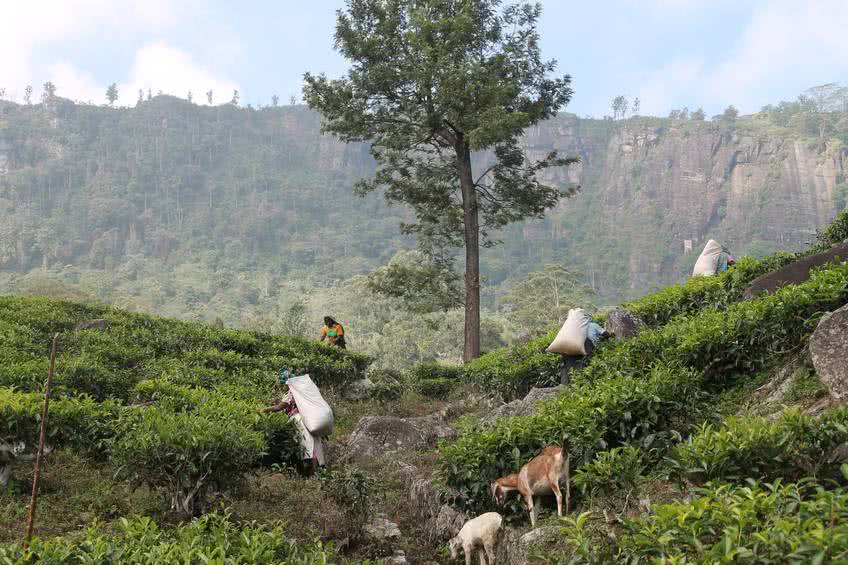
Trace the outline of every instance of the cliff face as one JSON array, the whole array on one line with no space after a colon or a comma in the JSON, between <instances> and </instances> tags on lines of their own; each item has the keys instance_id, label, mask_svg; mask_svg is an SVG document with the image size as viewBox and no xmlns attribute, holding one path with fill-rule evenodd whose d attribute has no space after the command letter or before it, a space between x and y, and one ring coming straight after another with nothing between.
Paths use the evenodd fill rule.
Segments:
<instances>
[{"instance_id":1,"label":"cliff face","mask_svg":"<svg viewBox=\"0 0 848 565\"><path fill-rule=\"evenodd\" d=\"M350 190L356 179L372 174L374 165L364 144L346 145L321 134L318 115L301 107L260 110L199 107L162 96L133 109L116 110L61 103L49 108L0 105L0 270L21 272L58 265L114 270L147 258L166 263L202 262L210 270L260 271L283 281L288 273L323 273L330 283L384 264L397 249L413 244L400 239L398 225L409 212L385 206L380 197L355 198ZM528 152L539 156L553 149L582 158L578 165L545 173L547 182L581 184L579 195L561 202L546 218L509 227L502 234L503 245L484 252L482 267L490 288L554 261L582 271L605 300L619 300L686 277L707 238L716 238L738 255L799 248L836 214L844 190L847 150L834 141L805 140L750 119L729 124L644 118L615 122L562 116L528 130L525 141Z\"/></svg>"},{"instance_id":2,"label":"cliff face","mask_svg":"<svg viewBox=\"0 0 848 565\"><path fill-rule=\"evenodd\" d=\"M684 278L707 240L714 237L737 254L760 254L779 249L798 249L815 237L815 229L831 221L837 212L837 186L844 181L848 151L836 142L803 140L767 133L757 123L721 124L645 119L610 124L596 123L593 131L580 130L580 119L560 119L556 124L545 124L528 134L528 148L540 152L551 147L582 155L582 165L573 171L582 186L581 195L563 202L549 218L554 232L567 233L560 238L582 269L595 277L595 285L606 294L636 295L650 288ZM605 280L599 282L596 265L600 263ZM604 256L612 252L617 265Z\"/></svg>"}]
</instances>

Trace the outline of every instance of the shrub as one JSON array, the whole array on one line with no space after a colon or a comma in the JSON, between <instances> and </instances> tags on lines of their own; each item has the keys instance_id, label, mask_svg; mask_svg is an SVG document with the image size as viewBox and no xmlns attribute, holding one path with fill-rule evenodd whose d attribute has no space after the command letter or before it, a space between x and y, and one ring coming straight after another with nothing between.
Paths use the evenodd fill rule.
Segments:
<instances>
[{"instance_id":1,"label":"shrub","mask_svg":"<svg viewBox=\"0 0 848 565\"><path fill-rule=\"evenodd\" d=\"M535 416L501 419L492 429L466 431L456 442L440 447L440 467L448 484L459 489L461 501L477 504L486 500L487 483L505 472L514 470L547 442L557 442L564 432L578 435L580 447L589 454L598 448L591 441L595 435L612 447L639 437L649 438L656 431L675 429L669 421L682 406L692 411L699 393L707 386L700 378L701 372L711 381L725 374L754 371L762 367L777 354L798 346L815 325L823 311L835 309L848 301L848 264L817 272L804 284L781 289L774 294L732 305L725 310L708 310L692 316L679 317L660 329L645 331L635 338L600 347L587 367L575 375L570 389L557 399L542 403Z\"/></svg>"},{"instance_id":2,"label":"shrub","mask_svg":"<svg viewBox=\"0 0 848 565\"><path fill-rule=\"evenodd\" d=\"M162 490L168 498L172 509L189 516L202 509L207 496L214 489L227 490L242 483L245 471L258 462L266 447L263 435L249 426L245 421L251 416L240 411L239 407L227 407L221 402L213 406L205 405L194 412L171 412L157 407L145 407L128 411L118 422L117 436L112 449L113 461L121 468L121 474L136 484L146 484L152 488Z\"/></svg>"},{"instance_id":3,"label":"shrub","mask_svg":"<svg viewBox=\"0 0 848 565\"><path fill-rule=\"evenodd\" d=\"M342 512L348 527L358 535L360 535L364 526L368 521L374 504L375 484L374 480L361 470L349 466L324 471L320 477L322 493L332 500Z\"/></svg>"},{"instance_id":4,"label":"shrub","mask_svg":"<svg viewBox=\"0 0 848 565\"><path fill-rule=\"evenodd\" d=\"M488 484L496 478L516 471L547 444L560 442L563 435L568 434L571 442L573 464L590 460L598 451L628 443L638 443L644 447L661 446L687 429L698 418L701 393L701 377L693 371L656 366L645 375L602 379L594 383L584 382L575 383L556 399L541 404L533 416L502 418L490 429L473 429L461 435L457 441L439 446L440 471L445 481L457 490L459 503L477 510L491 507Z\"/></svg>"},{"instance_id":5,"label":"shrub","mask_svg":"<svg viewBox=\"0 0 848 565\"><path fill-rule=\"evenodd\" d=\"M848 239L848 207L839 213L832 223L820 232L818 236L819 240L825 244L830 245L840 243Z\"/></svg>"},{"instance_id":6,"label":"shrub","mask_svg":"<svg viewBox=\"0 0 848 565\"><path fill-rule=\"evenodd\" d=\"M848 559L848 494L843 490L830 491L801 484L767 485L754 483L749 486L711 485L700 491L700 496L692 501L655 506L651 514L638 518L626 518L614 544L605 536L587 527L589 514L565 519L566 526L563 531L566 540L575 550L557 562L566 563L690 563L694 564L737 563L840 563Z\"/></svg>"},{"instance_id":7,"label":"shrub","mask_svg":"<svg viewBox=\"0 0 848 565\"><path fill-rule=\"evenodd\" d=\"M821 479L841 479L839 463L830 459L833 449L848 440L848 409L841 409L819 418L812 418L793 411L783 414L779 420L773 421L759 417L728 418L721 426L704 425L684 443L675 447L667 461L677 478L700 484L711 480L738 481L748 478L770 482L779 479L794 481L804 477Z\"/></svg>"},{"instance_id":8,"label":"shrub","mask_svg":"<svg viewBox=\"0 0 848 565\"><path fill-rule=\"evenodd\" d=\"M333 548L318 542L298 545L286 535L282 523L263 525L233 522L229 514L210 513L187 524L180 525L172 530L161 530L150 517L120 519L118 535L103 534L104 528L93 525L82 536L73 538L34 539L28 551L15 544L0 547L0 561L7 563L58 565L68 563L134 563L141 564L174 563L221 563L244 565L259 563L289 563L293 565L326 565L333 554Z\"/></svg>"},{"instance_id":9,"label":"shrub","mask_svg":"<svg viewBox=\"0 0 848 565\"><path fill-rule=\"evenodd\" d=\"M446 378L429 378L417 381L414 385L417 392L423 396L438 399L446 399L457 384L456 379Z\"/></svg>"},{"instance_id":10,"label":"shrub","mask_svg":"<svg viewBox=\"0 0 848 565\"><path fill-rule=\"evenodd\" d=\"M622 492L631 492L637 489L643 480L647 466L643 458L642 450L635 446L622 446L601 453L591 462L584 465L577 470L574 476L574 484L583 494L593 498L597 496L608 496Z\"/></svg>"}]
</instances>

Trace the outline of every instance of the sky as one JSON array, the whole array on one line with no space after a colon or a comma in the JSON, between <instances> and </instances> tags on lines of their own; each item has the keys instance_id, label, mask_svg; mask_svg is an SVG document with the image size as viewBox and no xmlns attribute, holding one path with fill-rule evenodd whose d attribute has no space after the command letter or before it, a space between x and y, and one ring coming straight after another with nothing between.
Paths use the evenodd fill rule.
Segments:
<instances>
[{"instance_id":1,"label":"sky","mask_svg":"<svg viewBox=\"0 0 848 565\"><path fill-rule=\"evenodd\" d=\"M60 96L82 101L105 102L105 90L113 81L119 86L119 105L134 105L139 89L185 96L191 89L196 102L205 103L205 92L212 90L214 104L230 101L234 89L240 90L241 104L268 105L275 94L286 104L292 95L299 98L303 72L342 76L348 64L332 49L336 10L344 6L344 0L82 0L0 0L0 88L6 91L5 98L22 102L25 86L32 83L37 94L46 80L53 81ZM558 72L572 75L574 96L566 111L599 117L611 113L610 102L617 94L641 100L641 114L666 115L674 108L704 109L709 117L732 103L744 113L757 111L765 104L792 99L811 86L831 82L848 83L848 0L542 0L544 12L539 25L543 57L558 60Z\"/></svg>"}]
</instances>

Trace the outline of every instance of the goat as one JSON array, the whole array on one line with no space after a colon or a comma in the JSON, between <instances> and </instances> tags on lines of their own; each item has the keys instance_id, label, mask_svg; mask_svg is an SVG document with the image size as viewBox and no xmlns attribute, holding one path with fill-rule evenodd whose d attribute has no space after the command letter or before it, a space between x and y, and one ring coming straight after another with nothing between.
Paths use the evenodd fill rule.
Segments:
<instances>
[{"instance_id":1,"label":"goat","mask_svg":"<svg viewBox=\"0 0 848 565\"><path fill-rule=\"evenodd\" d=\"M487 512L465 523L457 535L448 542L452 559L457 559L461 548L464 552L466 565L471 565L473 552L477 549L481 565L487 565L486 556L488 556L488 565L494 565L495 551L502 522L502 516L495 512Z\"/></svg>"},{"instance_id":2,"label":"goat","mask_svg":"<svg viewBox=\"0 0 848 565\"><path fill-rule=\"evenodd\" d=\"M569 442L566 436L561 446L546 446L541 453L532 459L520 469L519 473L514 473L498 479L491 484L492 495L499 506L503 505L508 492L517 490L524 501L531 520L531 524L535 529L537 509L533 499L534 495L552 494L556 497L558 514L562 517L562 495L559 484L564 477L565 483L565 498L566 512L570 512L570 468Z\"/></svg>"}]
</instances>

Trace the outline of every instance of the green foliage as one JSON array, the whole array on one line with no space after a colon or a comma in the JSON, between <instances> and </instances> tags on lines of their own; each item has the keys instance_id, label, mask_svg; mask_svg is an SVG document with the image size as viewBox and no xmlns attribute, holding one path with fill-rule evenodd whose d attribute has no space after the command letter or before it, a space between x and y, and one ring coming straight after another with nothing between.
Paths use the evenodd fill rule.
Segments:
<instances>
[{"instance_id":1,"label":"green foliage","mask_svg":"<svg viewBox=\"0 0 848 565\"><path fill-rule=\"evenodd\" d=\"M589 515L585 514L576 519L567 519L563 534L575 553L556 562L577 564L616 563L689 563L706 565L716 563L838 563L848 559L848 493L842 490L830 491L801 484L767 485L753 483L748 486L712 485L700 491L700 496L691 501L655 506L651 514L641 518L624 518L623 528L614 545L604 536L590 529Z\"/></svg>"},{"instance_id":2,"label":"green foliage","mask_svg":"<svg viewBox=\"0 0 848 565\"><path fill-rule=\"evenodd\" d=\"M819 240L826 244L836 244L848 240L848 208L841 211L831 224L819 233Z\"/></svg>"},{"instance_id":3,"label":"green foliage","mask_svg":"<svg viewBox=\"0 0 848 565\"><path fill-rule=\"evenodd\" d=\"M458 276L446 265L428 259L424 254L416 252L403 252L395 256L389 264L374 271L368 277L367 288L377 294L393 298L400 299L405 308L414 313L426 313L438 311L445 311L462 306L462 292L458 285Z\"/></svg>"},{"instance_id":4,"label":"green foliage","mask_svg":"<svg viewBox=\"0 0 848 565\"><path fill-rule=\"evenodd\" d=\"M574 475L574 484L583 494L593 498L600 496L608 496L620 492L631 492L637 489L644 476L647 466L641 449L636 446L623 446L602 452L592 461L580 467Z\"/></svg>"},{"instance_id":5,"label":"green foliage","mask_svg":"<svg viewBox=\"0 0 848 565\"><path fill-rule=\"evenodd\" d=\"M794 373L792 382L783 399L786 403L800 402L806 400L814 400L822 397L828 395L828 389L819 379L815 372L808 368L803 368L798 370Z\"/></svg>"},{"instance_id":6,"label":"green foliage","mask_svg":"<svg viewBox=\"0 0 848 565\"><path fill-rule=\"evenodd\" d=\"M587 367L574 376L573 385L558 399L542 403L535 416L500 419L492 429L466 431L456 442L440 447L440 466L448 484L458 489L463 500L479 503L485 500L489 481L516 468L547 442L556 442L566 432L575 436L575 444L583 451L591 454L602 439L601 449L637 439L654 438L652 434L682 428L671 421L679 415L694 417L697 398L708 384L721 387L721 377L740 372L749 373L762 368L776 354L797 346L814 327L823 312L837 308L848 301L848 264L815 272L809 281L754 300L733 304L723 310L708 309L694 315L677 317L660 329L644 331L634 338L615 342L598 349ZM505 352L494 352L491 356L499 361L501 374L494 372L492 386L499 387L516 373ZM527 360L519 357L516 364L525 372Z\"/></svg>"},{"instance_id":7,"label":"green foliage","mask_svg":"<svg viewBox=\"0 0 848 565\"><path fill-rule=\"evenodd\" d=\"M306 544L297 544L289 538L281 522L265 526L252 523L236 523L229 514L212 513L170 530L161 530L152 519L147 517L120 520L118 534L108 535L100 524L93 525L79 538L35 539L26 552L17 544L0 547L0 560L6 563L56 565L71 563L125 563L152 565L167 563L216 563L238 565L248 565L258 563L289 563L293 565L326 565L333 557L333 548L318 541Z\"/></svg>"},{"instance_id":8,"label":"green foliage","mask_svg":"<svg viewBox=\"0 0 848 565\"><path fill-rule=\"evenodd\" d=\"M121 474L136 484L145 484L164 493L173 509L189 517L203 510L208 495L214 489L225 491L238 486L244 481L245 471L256 464L266 448L263 434L252 429L250 420L259 416L252 414L246 414L237 406L227 406L222 403L205 404L190 412L173 412L159 407L142 407L127 412L116 422L117 434L112 450L112 460L121 470Z\"/></svg>"},{"instance_id":9,"label":"green foliage","mask_svg":"<svg viewBox=\"0 0 848 565\"><path fill-rule=\"evenodd\" d=\"M761 259L743 257L727 271L712 277L690 277L686 283L669 286L662 290L626 304L624 308L643 319L651 327L664 325L674 317L683 314L691 314L710 307L719 308L740 300L745 289L755 278L784 266L796 259L796 255L783 252L779 252Z\"/></svg>"},{"instance_id":10,"label":"green foliage","mask_svg":"<svg viewBox=\"0 0 848 565\"><path fill-rule=\"evenodd\" d=\"M819 418L808 417L794 411L787 412L775 421L757 417L729 418L719 427L706 423L685 442L675 447L667 461L677 478L700 484L713 480L738 481L749 478L769 482L777 480L795 481L807 476L822 480L841 480L840 461L830 455L835 448L848 440L848 410L841 409Z\"/></svg>"},{"instance_id":11,"label":"green foliage","mask_svg":"<svg viewBox=\"0 0 848 565\"><path fill-rule=\"evenodd\" d=\"M423 396L433 398L442 399L446 399L458 384L457 380L449 378L440 377L438 378L427 378L416 381L414 385L416 391Z\"/></svg>"},{"instance_id":12,"label":"green foliage","mask_svg":"<svg viewBox=\"0 0 848 565\"><path fill-rule=\"evenodd\" d=\"M322 493L333 501L342 510L349 527L359 533L368 520L375 502L375 481L363 471L353 466L344 466L325 471L320 475Z\"/></svg>"},{"instance_id":13,"label":"green foliage","mask_svg":"<svg viewBox=\"0 0 848 565\"><path fill-rule=\"evenodd\" d=\"M571 272L561 265L546 264L542 271L529 273L526 279L513 286L500 300L509 307L509 316L519 327L524 334L533 336L546 332L551 328L563 322L571 308L580 307L590 310L595 309L591 301L594 297L594 291L582 281L580 276Z\"/></svg>"},{"instance_id":14,"label":"green foliage","mask_svg":"<svg viewBox=\"0 0 848 565\"><path fill-rule=\"evenodd\" d=\"M498 419L493 428L467 431L456 441L439 447L440 471L448 484L458 490L459 502L478 510L492 505L488 484L496 478L514 472L546 445L559 443L564 434L568 434L572 447L573 461L590 460L596 452L630 443L648 447L665 445L694 423L700 414L699 403L703 395L701 377L692 371L656 366L643 375L602 378L592 383L584 381L575 382L559 397L541 404L534 415Z\"/></svg>"},{"instance_id":15,"label":"green foliage","mask_svg":"<svg viewBox=\"0 0 848 565\"><path fill-rule=\"evenodd\" d=\"M437 379L441 378L449 380L458 380L463 374L463 367L459 365L446 364L442 363L433 362L431 363L421 363L409 369L407 373L410 379L414 382L427 379Z\"/></svg>"}]
</instances>

